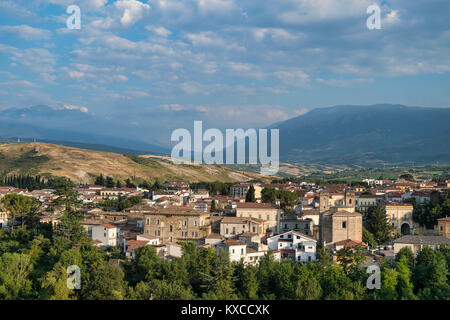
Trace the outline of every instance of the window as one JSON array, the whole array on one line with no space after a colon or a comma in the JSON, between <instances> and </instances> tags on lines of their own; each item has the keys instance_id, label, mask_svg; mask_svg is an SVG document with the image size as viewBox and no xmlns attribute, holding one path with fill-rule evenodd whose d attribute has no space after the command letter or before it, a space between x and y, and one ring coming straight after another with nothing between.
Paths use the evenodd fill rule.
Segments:
<instances>
[{"instance_id":1,"label":"window","mask_svg":"<svg viewBox=\"0 0 450 320\"><path fill-rule=\"evenodd\" d=\"M267 215L266 218L266 220L270 220L270 215Z\"/></svg>"},{"instance_id":2,"label":"window","mask_svg":"<svg viewBox=\"0 0 450 320\"><path fill-rule=\"evenodd\" d=\"M187 226L188 222L187 220L184 220L184 226Z\"/></svg>"},{"instance_id":3,"label":"window","mask_svg":"<svg viewBox=\"0 0 450 320\"><path fill-rule=\"evenodd\" d=\"M256 227L254 225L252 231L253 229L253 233L256 233Z\"/></svg>"},{"instance_id":4,"label":"window","mask_svg":"<svg viewBox=\"0 0 450 320\"><path fill-rule=\"evenodd\" d=\"M291 239L292 237L292 235L290 234L288 234L288 238Z\"/></svg>"},{"instance_id":5,"label":"window","mask_svg":"<svg viewBox=\"0 0 450 320\"><path fill-rule=\"evenodd\" d=\"M286 225L285 223L284 228L287 229L287 224Z\"/></svg>"},{"instance_id":6,"label":"window","mask_svg":"<svg viewBox=\"0 0 450 320\"><path fill-rule=\"evenodd\" d=\"M158 218L156 221L157 226L158 225L160 224L160 220Z\"/></svg>"},{"instance_id":7,"label":"window","mask_svg":"<svg viewBox=\"0 0 450 320\"><path fill-rule=\"evenodd\" d=\"M232 248L232 254L236 253L235 252L234 248L233 250Z\"/></svg>"},{"instance_id":8,"label":"window","mask_svg":"<svg viewBox=\"0 0 450 320\"><path fill-rule=\"evenodd\" d=\"M192 236L195 238L198 237L198 233L196 232L192 232Z\"/></svg>"},{"instance_id":9,"label":"window","mask_svg":"<svg viewBox=\"0 0 450 320\"><path fill-rule=\"evenodd\" d=\"M227 227L225 230L226 235L227 234L229 233L229 229Z\"/></svg>"},{"instance_id":10,"label":"window","mask_svg":"<svg viewBox=\"0 0 450 320\"><path fill-rule=\"evenodd\" d=\"M173 232L173 227L174 226L170 225L169 230L171 232Z\"/></svg>"},{"instance_id":11,"label":"window","mask_svg":"<svg viewBox=\"0 0 450 320\"><path fill-rule=\"evenodd\" d=\"M442 232L443 230L443 226L441 224L440 229Z\"/></svg>"},{"instance_id":12,"label":"window","mask_svg":"<svg viewBox=\"0 0 450 320\"><path fill-rule=\"evenodd\" d=\"M197 227L198 225L198 221L196 220L194 220L194 226Z\"/></svg>"},{"instance_id":13,"label":"window","mask_svg":"<svg viewBox=\"0 0 450 320\"><path fill-rule=\"evenodd\" d=\"M298 229L298 224L295 224L295 229Z\"/></svg>"},{"instance_id":14,"label":"window","mask_svg":"<svg viewBox=\"0 0 450 320\"><path fill-rule=\"evenodd\" d=\"M241 249L241 255L245 254L244 253L244 249L242 247Z\"/></svg>"},{"instance_id":15,"label":"window","mask_svg":"<svg viewBox=\"0 0 450 320\"><path fill-rule=\"evenodd\" d=\"M262 215L260 213L258 217L260 218L258 219L262 219Z\"/></svg>"},{"instance_id":16,"label":"window","mask_svg":"<svg viewBox=\"0 0 450 320\"><path fill-rule=\"evenodd\" d=\"M343 222L342 223L342 228L346 228L346 221L345 221Z\"/></svg>"},{"instance_id":17,"label":"window","mask_svg":"<svg viewBox=\"0 0 450 320\"><path fill-rule=\"evenodd\" d=\"M147 218L146 220L146 224L149 225L150 223L150 219Z\"/></svg>"},{"instance_id":18,"label":"window","mask_svg":"<svg viewBox=\"0 0 450 320\"><path fill-rule=\"evenodd\" d=\"M232 229L232 234L235 234L236 233L236 229L234 226Z\"/></svg>"},{"instance_id":19,"label":"window","mask_svg":"<svg viewBox=\"0 0 450 320\"><path fill-rule=\"evenodd\" d=\"M106 237L106 233L104 233L104 237Z\"/></svg>"}]
</instances>

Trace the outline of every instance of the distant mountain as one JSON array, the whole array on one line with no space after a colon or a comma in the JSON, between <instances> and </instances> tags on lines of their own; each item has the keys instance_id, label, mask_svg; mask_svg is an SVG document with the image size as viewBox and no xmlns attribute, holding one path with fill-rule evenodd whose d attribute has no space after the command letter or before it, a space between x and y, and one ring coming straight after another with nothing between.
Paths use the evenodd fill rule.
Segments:
<instances>
[{"instance_id":1,"label":"distant mountain","mask_svg":"<svg viewBox=\"0 0 450 320\"><path fill-rule=\"evenodd\" d=\"M129 154L168 154L169 150L165 147L148 143L138 139L133 136L134 131L132 127L123 123L119 119L111 121L101 118L83 109L74 109L69 106L65 108L56 109L43 105L37 105L32 107L19 109L13 108L4 110L0 110L0 137L7 141L18 137L25 141L34 141L35 138L39 141L103 151L118 152L125 151Z\"/></svg>"},{"instance_id":2,"label":"distant mountain","mask_svg":"<svg viewBox=\"0 0 450 320\"><path fill-rule=\"evenodd\" d=\"M436 108L410 107L399 105L382 104L366 106L338 106L327 108L316 108L305 114L288 120L273 126L280 129L280 159L285 162L293 162L327 164L343 164L370 167L376 167L385 165L398 165L439 163L450 163L450 108Z\"/></svg>"}]
</instances>

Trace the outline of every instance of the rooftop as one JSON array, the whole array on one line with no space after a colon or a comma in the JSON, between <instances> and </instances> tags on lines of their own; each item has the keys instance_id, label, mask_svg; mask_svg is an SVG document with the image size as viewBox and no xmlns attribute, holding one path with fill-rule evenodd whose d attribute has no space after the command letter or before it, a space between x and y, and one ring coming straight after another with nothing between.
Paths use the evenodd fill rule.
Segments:
<instances>
[{"instance_id":1,"label":"rooftop","mask_svg":"<svg viewBox=\"0 0 450 320\"><path fill-rule=\"evenodd\" d=\"M394 239L394 243L415 244L429 245L450 244L450 239L440 236L425 236L411 235L407 235L402 237L395 240Z\"/></svg>"}]
</instances>

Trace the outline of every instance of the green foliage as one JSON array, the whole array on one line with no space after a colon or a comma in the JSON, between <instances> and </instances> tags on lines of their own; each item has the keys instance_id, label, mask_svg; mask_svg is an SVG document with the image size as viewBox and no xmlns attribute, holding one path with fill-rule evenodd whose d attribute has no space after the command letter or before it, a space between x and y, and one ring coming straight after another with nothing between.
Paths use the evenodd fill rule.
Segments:
<instances>
[{"instance_id":1,"label":"green foliage","mask_svg":"<svg viewBox=\"0 0 450 320\"><path fill-rule=\"evenodd\" d=\"M27 299L31 298L33 293L32 288L32 283L29 276L33 268L30 256L26 254L10 253L4 253L0 259L0 299L6 300Z\"/></svg>"},{"instance_id":2,"label":"green foliage","mask_svg":"<svg viewBox=\"0 0 450 320\"><path fill-rule=\"evenodd\" d=\"M1 199L1 203L5 210L6 210L13 220L18 220L21 222L22 230L26 224L34 221L32 220L38 216L38 210L42 204L36 198L15 194L8 194Z\"/></svg>"},{"instance_id":3,"label":"green foliage","mask_svg":"<svg viewBox=\"0 0 450 320\"><path fill-rule=\"evenodd\" d=\"M377 206L371 207L368 210L366 218L367 226L367 230L372 233L377 243L381 244L390 241L392 238L392 227L387 218L386 211L383 205L379 203Z\"/></svg>"},{"instance_id":4,"label":"green foliage","mask_svg":"<svg viewBox=\"0 0 450 320\"><path fill-rule=\"evenodd\" d=\"M367 244L370 248L376 248L378 244L376 240L375 239L374 235L365 228L363 227L362 237L362 241Z\"/></svg>"},{"instance_id":5,"label":"green foliage","mask_svg":"<svg viewBox=\"0 0 450 320\"><path fill-rule=\"evenodd\" d=\"M212 213L216 212L216 204L215 200L213 200L211 201L211 205L210 212Z\"/></svg>"},{"instance_id":6,"label":"green foliage","mask_svg":"<svg viewBox=\"0 0 450 320\"><path fill-rule=\"evenodd\" d=\"M256 202L255 193L255 189L253 185L252 184L249 188L248 192L246 193L246 197L245 201L248 202Z\"/></svg>"}]
</instances>

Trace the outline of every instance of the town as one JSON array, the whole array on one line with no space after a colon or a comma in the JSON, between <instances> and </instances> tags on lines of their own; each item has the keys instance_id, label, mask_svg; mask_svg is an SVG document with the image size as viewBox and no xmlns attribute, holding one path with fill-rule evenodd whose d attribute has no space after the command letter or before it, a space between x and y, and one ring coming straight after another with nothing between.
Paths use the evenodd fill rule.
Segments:
<instances>
[{"instance_id":1,"label":"town","mask_svg":"<svg viewBox=\"0 0 450 320\"><path fill-rule=\"evenodd\" d=\"M399 255L412 255L413 260L424 250L446 248L450 243L450 180L430 181L412 181L408 179L385 180L365 179L356 184L318 184L311 182L293 182L287 179L263 183L258 181L237 183L170 181L135 185L128 179L125 184L100 174L94 184L74 185L63 179L66 195L56 189L36 189L31 191L11 186L0 186L1 211L0 222L4 231L11 233L32 222L48 225L55 232L60 232L62 225L67 225L68 204L61 205L61 198L71 194L80 212L79 222L92 245L110 256L109 261L119 266L135 261L145 248L151 248L159 259L171 262L181 258L189 247L199 251L224 252L231 263L256 266L269 256L276 263L287 261L302 264L309 264L326 259L346 270L356 264L365 266L386 261L393 266ZM34 180L27 177L15 177L3 181L12 185ZM23 199L34 199L30 205Z\"/></svg>"}]
</instances>

